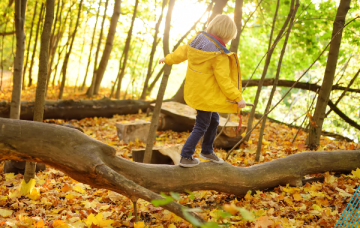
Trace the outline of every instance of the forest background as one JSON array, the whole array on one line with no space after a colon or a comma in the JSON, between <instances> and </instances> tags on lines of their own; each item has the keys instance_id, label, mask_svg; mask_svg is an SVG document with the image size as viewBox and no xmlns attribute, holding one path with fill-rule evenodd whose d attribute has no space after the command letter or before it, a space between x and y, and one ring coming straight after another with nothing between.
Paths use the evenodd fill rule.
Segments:
<instances>
[{"instance_id":1,"label":"forest background","mask_svg":"<svg viewBox=\"0 0 360 228\"><path fill-rule=\"evenodd\" d=\"M50 49L49 91L47 93L47 99L60 98L61 82L65 85L65 96L69 98L82 98L92 81L94 73L94 65L99 63L104 50L115 1L83 1L80 14L78 1L58 0L55 6L55 19L52 32L54 47ZM111 92L110 88L119 84L118 76L122 77L121 92L117 95L122 98L139 99L143 92L149 64L156 26L162 12L162 1L121 1L121 10L116 29L113 45L101 85L106 90L100 95L109 97ZM286 80L296 80L316 58L331 38L332 28L339 1L306 0L301 1L286 49L279 78ZM275 1L243 1L242 29L238 48L242 77L243 80L251 78L260 79L265 60L261 61L268 48L268 42L272 26L272 19L276 6ZM209 5L215 5L209 1L177 0L172 15L170 35L170 50L185 35L184 43L204 29L211 14L211 9L203 16ZM25 26L26 41L24 67L24 89L30 91L36 85L40 47L40 38L45 11L44 9L45 1L33 0L27 3ZM6 89L6 78L11 79L16 46L13 4L13 0L0 2L1 15L0 58L2 90L0 99L10 101L11 90ZM358 70L359 54L359 31L360 23L358 19L344 30L339 55L334 85L347 86ZM313 101L315 93L311 91L293 89L280 105L270 113L271 117L286 123L300 125L305 115L311 115L311 105L315 105ZM155 99L160 83L158 75L162 67L156 61L163 56L162 41L165 19L160 21L157 37L157 45L153 57L149 83L153 82L153 87L146 99ZM344 121L332 111L324 121L323 130L338 133L358 141L360 133ZM360 117L358 93L347 93L336 106L356 122ZM186 63L173 66L164 98L171 98L178 90L184 79L186 68ZM327 50L300 81L321 85L327 58ZM290 1L281 1L279 7L274 29L274 35L278 32L288 13ZM281 50L278 46L274 52L265 78L274 78ZM257 112L263 113L272 87L263 87ZM225 1L223 13L234 17L235 1ZM347 18L354 18L359 11L359 1L352 1ZM248 87L244 93L245 100L250 103L254 100L256 87ZM277 87L273 103L281 98L288 88ZM335 101L343 91L335 90L331 92L331 100ZM62 71L63 64L68 69L65 81ZM351 88L359 89L359 80L355 80ZM66 52L69 52L68 64L64 64ZM78 28L74 26L79 14ZM128 48L125 47L131 30ZM74 34L73 48L70 46ZM124 52L128 55L124 62ZM162 15L166 15L166 6ZM139 4L134 12L136 3Z\"/></svg>"}]
</instances>

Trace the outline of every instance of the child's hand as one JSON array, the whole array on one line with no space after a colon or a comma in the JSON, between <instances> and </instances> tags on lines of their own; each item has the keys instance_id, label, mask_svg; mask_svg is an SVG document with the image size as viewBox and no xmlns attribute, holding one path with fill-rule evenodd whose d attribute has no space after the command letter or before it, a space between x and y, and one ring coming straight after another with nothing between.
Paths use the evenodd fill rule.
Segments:
<instances>
[{"instance_id":1,"label":"child's hand","mask_svg":"<svg viewBox=\"0 0 360 228\"><path fill-rule=\"evenodd\" d=\"M165 58L161 58L159 61L159 64L161 64L165 63Z\"/></svg>"},{"instance_id":2,"label":"child's hand","mask_svg":"<svg viewBox=\"0 0 360 228\"><path fill-rule=\"evenodd\" d=\"M246 105L246 101L245 103L244 99L240 100L238 103L238 107L241 108L245 108Z\"/></svg>"}]
</instances>

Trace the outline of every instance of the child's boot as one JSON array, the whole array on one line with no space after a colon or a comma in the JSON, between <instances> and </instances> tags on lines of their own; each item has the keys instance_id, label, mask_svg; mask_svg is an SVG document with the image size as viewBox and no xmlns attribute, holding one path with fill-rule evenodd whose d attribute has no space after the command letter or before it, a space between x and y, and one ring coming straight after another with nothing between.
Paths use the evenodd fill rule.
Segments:
<instances>
[{"instance_id":1,"label":"child's boot","mask_svg":"<svg viewBox=\"0 0 360 228\"><path fill-rule=\"evenodd\" d=\"M181 159L179 165L182 167L193 167L200 164L200 160L197 158L190 157L190 158L181 157Z\"/></svg>"},{"instance_id":2,"label":"child's boot","mask_svg":"<svg viewBox=\"0 0 360 228\"><path fill-rule=\"evenodd\" d=\"M210 161L221 164L222 163L224 163L224 160L220 158L219 158L214 152L210 154L206 154L200 153L200 155L199 156L204 159Z\"/></svg>"}]
</instances>

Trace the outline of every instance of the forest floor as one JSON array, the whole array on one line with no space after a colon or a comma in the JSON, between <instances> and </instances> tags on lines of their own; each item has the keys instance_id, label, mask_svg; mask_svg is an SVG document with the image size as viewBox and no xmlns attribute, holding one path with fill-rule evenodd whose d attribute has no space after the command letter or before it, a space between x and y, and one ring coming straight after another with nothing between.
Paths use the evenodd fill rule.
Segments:
<instances>
[{"instance_id":1,"label":"forest floor","mask_svg":"<svg viewBox=\"0 0 360 228\"><path fill-rule=\"evenodd\" d=\"M2 170L4 165L0 164L0 227L131 227L192 227L189 223L168 211L142 200L138 200L138 215L141 221L135 224L132 203L129 199L119 194L103 189L96 189L78 182L59 171L49 167L43 172L37 173L35 189L28 196L21 196L18 191L23 175L3 174ZM360 171L349 174L328 173L309 175L304 178L324 176L324 182L318 182L308 183L302 187L279 186L270 190L250 192L243 198L214 191L196 191L191 194L180 194L179 203L188 207L201 209L200 215L207 221L214 221L226 227L334 227L351 198L360 182ZM131 160L131 150L135 148L145 148L145 142L137 141L126 144L118 139L115 123L141 119L150 120L151 116L142 113L131 115L116 115L112 118L86 118L78 121L73 119L70 123L83 129L86 134L116 148L118 156ZM300 131L295 141L291 143L298 129L275 123L267 122L259 164L308 150L304 144L307 136L306 132ZM254 165L259 128L252 133L250 140L234 152L227 162L237 167L246 167ZM190 132L157 131L156 145L163 146L178 144L183 144ZM359 148L360 144L343 141L335 141L327 137L322 137L319 151L328 150L354 150ZM251 212L254 221L245 221L237 208L241 207ZM225 150L214 148L215 153L223 159L227 154ZM9 100L9 91L3 88L0 99ZM77 98L86 98L69 92L63 99ZM33 100L33 96L27 92L23 93L24 100ZM44 122L61 123L65 120L46 120ZM200 154L200 144L195 151L195 158ZM247 123L247 116L243 116L243 125ZM220 217L226 212L231 212L224 218ZM68 87L68 92L74 89ZM234 115L233 120L238 121Z\"/></svg>"}]
</instances>

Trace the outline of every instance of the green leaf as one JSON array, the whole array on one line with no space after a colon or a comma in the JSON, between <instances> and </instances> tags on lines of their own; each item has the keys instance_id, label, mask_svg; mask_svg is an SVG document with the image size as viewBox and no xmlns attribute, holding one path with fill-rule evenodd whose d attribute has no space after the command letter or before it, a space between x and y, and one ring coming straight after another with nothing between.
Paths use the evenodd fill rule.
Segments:
<instances>
[{"instance_id":1,"label":"green leaf","mask_svg":"<svg viewBox=\"0 0 360 228\"><path fill-rule=\"evenodd\" d=\"M189 213L189 211L192 209L183 209L183 212L184 216L188 222L190 222L193 226L198 227L203 225L203 223L202 223L196 218Z\"/></svg>"},{"instance_id":2,"label":"green leaf","mask_svg":"<svg viewBox=\"0 0 360 228\"><path fill-rule=\"evenodd\" d=\"M249 211L244 208L239 208L239 212L240 212L242 217L243 217L244 220L249 221L254 221L255 219L254 215Z\"/></svg>"},{"instance_id":3,"label":"green leaf","mask_svg":"<svg viewBox=\"0 0 360 228\"><path fill-rule=\"evenodd\" d=\"M201 225L201 228L218 228L221 227L217 224L219 223L214 222L206 222L205 224Z\"/></svg>"},{"instance_id":4,"label":"green leaf","mask_svg":"<svg viewBox=\"0 0 360 228\"><path fill-rule=\"evenodd\" d=\"M189 194L189 198L192 200L196 199L195 198L194 194L192 194L194 193L188 190L185 190L185 192Z\"/></svg>"},{"instance_id":5,"label":"green leaf","mask_svg":"<svg viewBox=\"0 0 360 228\"><path fill-rule=\"evenodd\" d=\"M156 199L151 201L152 204L156 207L163 205L165 205L175 200L171 197L166 195L167 194L162 193L160 194L165 198L163 199Z\"/></svg>"},{"instance_id":6,"label":"green leaf","mask_svg":"<svg viewBox=\"0 0 360 228\"><path fill-rule=\"evenodd\" d=\"M180 194L175 192L170 192L171 197L176 200L180 200Z\"/></svg>"}]
</instances>

